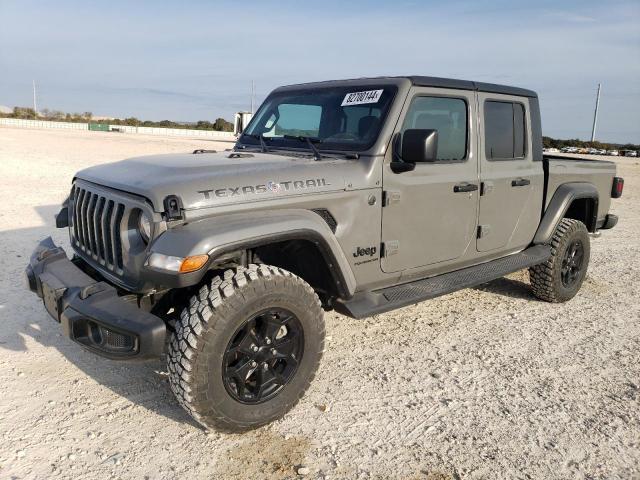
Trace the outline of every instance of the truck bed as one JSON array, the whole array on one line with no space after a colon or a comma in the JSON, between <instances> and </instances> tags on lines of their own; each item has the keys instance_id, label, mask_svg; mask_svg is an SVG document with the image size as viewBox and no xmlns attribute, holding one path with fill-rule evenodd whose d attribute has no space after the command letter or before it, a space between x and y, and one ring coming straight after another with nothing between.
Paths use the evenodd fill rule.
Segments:
<instances>
[{"instance_id":1,"label":"truck bed","mask_svg":"<svg viewBox=\"0 0 640 480\"><path fill-rule=\"evenodd\" d=\"M609 211L611 200L611 193L613 178L616 174L616 164L610 161L552 155L544 155L543 159L546 185L547 186L544 206L545 210L558 186L565 183L574 182L586 182L594 184L599 193L598 210L598 220L602 220Z\"/></svg>"}]
</instances>

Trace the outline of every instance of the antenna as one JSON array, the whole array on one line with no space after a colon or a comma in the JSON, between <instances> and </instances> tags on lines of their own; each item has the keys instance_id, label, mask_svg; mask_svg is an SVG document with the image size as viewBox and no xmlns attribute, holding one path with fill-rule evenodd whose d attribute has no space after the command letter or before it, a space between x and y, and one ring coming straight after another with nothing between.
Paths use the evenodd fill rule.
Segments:
<instances>
[{"instance_id":1,"label":"antenna","mask_svg":"<svg viewBox=\"0 0 640 480\"><path fill-rule=\"evenodd\" d=\"M596 129L597 123L597 119L599 104L601 88L601 84L599 83L598 85L596 101L594 116L593 123L591 139L591 142L594 142L595 138Z\"/></svg>"},{"instance_id":2,"label":"antenna","mask_svg":"<svg viewBox=\"0 0 640 480\"><path fill-rule=\"evenodd\" d=\"M35 115L36 116L37 116L37 112L36 93L36 87L35 80L33 80L33 108Z\"/></svg>"}]
</instances>

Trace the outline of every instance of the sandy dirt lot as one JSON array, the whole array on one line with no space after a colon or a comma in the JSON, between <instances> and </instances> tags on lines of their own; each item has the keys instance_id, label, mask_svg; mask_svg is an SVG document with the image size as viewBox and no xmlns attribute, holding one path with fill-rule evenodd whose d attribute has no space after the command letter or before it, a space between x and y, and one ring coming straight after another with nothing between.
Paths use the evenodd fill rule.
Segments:
<instances>
[{"instance_id":1,"label":"sandy dirt lot","mask_svg":"<svg viewBox=\"0 0 640 480\"><path fill-rule=\"evenodd\" d=\"M205 432L187 416L170 394L164 363L121 364L93 356L62 336L58 325L48 317L36 296L23 289L22 272L36 241L50 234L69 251L67 232L53 229L53 215L68 192L74 172L84 167L136 155L231 146L208 141L159 138L91 132L0 129L0 465L0 478L79 478L222 479L298 478L297 468L308 467L306 478L420 479L512 478L559 479L627 479L640 477L640 159L616 159L626 183L624 198L613 202L613 212L620 216L619 226L592 240L592 259L588 277L579 295L568 304L552 305L538 301L530 294L526 272L414 306L360 321L333 314L327 314L327 350L315 382L301 402L282 421L240 436Z\"/></svg>"}]
</instances>

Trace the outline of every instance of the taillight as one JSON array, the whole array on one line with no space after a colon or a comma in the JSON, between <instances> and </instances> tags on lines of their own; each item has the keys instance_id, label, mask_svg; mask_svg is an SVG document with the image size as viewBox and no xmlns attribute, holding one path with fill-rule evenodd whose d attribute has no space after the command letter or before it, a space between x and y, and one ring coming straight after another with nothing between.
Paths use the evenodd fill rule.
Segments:
<instances>
[{"instance_id":1,"label":"taillight","mask_svg":"<svg viewBox=\"0 0 640 480\"><path fill-rule=\"evenodd\" d=\"M620 177L615 177L614 176L613 181L611 196L613 198L620 198L623 192L624 183L624 179Z\"/></svg>"}]
</instances>

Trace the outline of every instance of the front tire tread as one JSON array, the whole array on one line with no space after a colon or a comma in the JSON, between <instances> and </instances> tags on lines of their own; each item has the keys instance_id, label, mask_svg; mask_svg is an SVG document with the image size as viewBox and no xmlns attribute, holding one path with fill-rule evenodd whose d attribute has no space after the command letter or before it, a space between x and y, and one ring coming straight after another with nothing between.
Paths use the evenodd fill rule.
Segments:
<instances>
[{"instance_id":1,"label":"front tire tread","mask_svg":"<svg viewBox=\"0 0 640 480\"><path fill-rule=\"evenodd\" d=\"M197 421L204 426L230 432L239 432L268 423L282 416L278 415L260 422L241 422L227 417L217 410L206 397L203 386L208 380L199 372L200 378L196 378L195 365L197 358L202 354L205 346L204 333L211 329L221 331L226 325L219 325L225 309L230 299L240 295L245 302L245 295L251 291L252 284L261 279L270 279L277 283L291 283L297 288L303 290L299 293L314 299L310 308L322 312L320 301L313 289L305 281L288 271L281 268L262 264L251 264L247 267L239 267L227 270L202 286L196 295L191 298L188 306L181 312L180 320L176 325L176 330L169 345L167 360L170 386L179 404ZM320 358L310 376L292 401L281 410L285 412L293 408L302 397L314 377ZM320 351L324 350L324 323L320 321L321 329L319 337L321 342Z\"/></svg>"}]
</instances>

